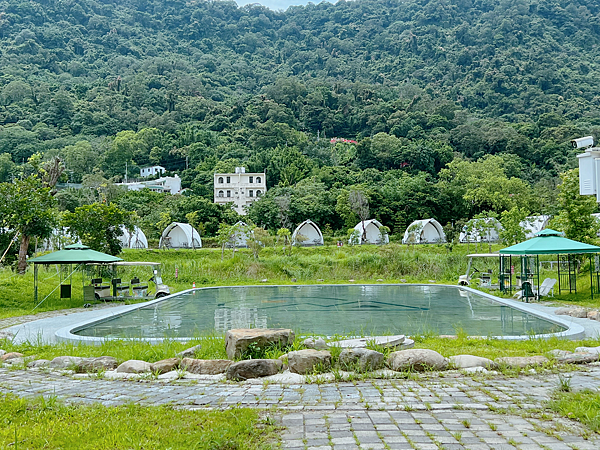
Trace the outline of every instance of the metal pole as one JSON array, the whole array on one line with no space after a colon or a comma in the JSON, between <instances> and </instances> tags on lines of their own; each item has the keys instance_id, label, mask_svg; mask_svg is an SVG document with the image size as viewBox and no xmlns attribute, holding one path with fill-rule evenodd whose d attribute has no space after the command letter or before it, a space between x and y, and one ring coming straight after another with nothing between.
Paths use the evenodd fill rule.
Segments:
<instances>
[{"instance_id":1,"label":"metal pole","mask_svg":"<svg viewBox=\"0 0 600 450\"><path fill-rule=\"evenodd\" d=\"M35 262L34 264L34 303L37 304L38 296L38 266Z\"/></svg>"}]
</instances>

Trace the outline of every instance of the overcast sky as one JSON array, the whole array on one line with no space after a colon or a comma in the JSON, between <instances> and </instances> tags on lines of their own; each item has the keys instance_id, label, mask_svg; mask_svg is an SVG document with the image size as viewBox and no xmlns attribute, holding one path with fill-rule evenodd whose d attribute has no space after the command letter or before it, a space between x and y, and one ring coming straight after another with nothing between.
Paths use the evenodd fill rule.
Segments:
<instances>
[{"instance_id":1,"label":"overcast sky","mask_svg":"<svg viewBox=\"0 0 600 450\"><path fill-rule=\"evenodd\" d=\"M252 3L258 3L263 5L273 10L284 10L293 5L306 5L310 0L262 0L258 1L254 0L236 0L237 4L241 6ZM318 4L323 0L312 0L312 3ZM335 3L335 1L331 1L331 3Z\"/></svg>"}]
</instances>

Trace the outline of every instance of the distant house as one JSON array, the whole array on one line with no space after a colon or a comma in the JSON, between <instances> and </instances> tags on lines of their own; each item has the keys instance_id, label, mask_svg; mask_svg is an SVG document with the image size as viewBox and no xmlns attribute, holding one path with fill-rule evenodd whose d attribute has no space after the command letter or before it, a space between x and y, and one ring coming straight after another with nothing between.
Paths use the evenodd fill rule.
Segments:
<instances>
[{"instance_id":1,"label":"distant house","mask_svg":"<svg viewBox=\"0 0 600 450\"><path fill-rule=\"evenodd\" d=\"M148 189L155 192L170 193L172 196L181 192L181 179L176 175L173 177L163 177L153 180L124 183L117 183L117 185L123 186L130 190L137 191Z\"/></svg>"},{"instance_id":2,"label":"distant house","mask_svg":"<svg viewBox=\"0 0 600 450\"><path fill-rule=\"evenodd\" d=\"M142 177L146 177L165 174L166 170L163 166L155 165L157 166L145 167L140 169L140 176Z\"/></svg>"},{"instance_id":3,"label":"distant house","mask_svg":"<svg viewBox=\"0 0 600 450\"><path fill-rule=\"evenodd\" d=\"M266 192L266 173L246 173L244 167L237 167L234 173L214 173L214 203L221 204L233 203L233 207L238 214L243 215L247 214L246 207L259 198Z\"/></svg>"},{"instance_id":4,"label":"distant house","mask_svg":"<svg viewBox=\"0 0 600 450\"><path fill-rule=\"evenodd\" d=\"M324 241L322 233L318 226L310 220L305 220L295 229L292 235L292 241L295 245L306 246L323 245Z\"/></svg>"},{"instance_id":5,"label":"distant house","mask_svg":"<svg viewBox=\"0 0 600 450\"><path fill-rule=\"evenodd\" d=\"M441 243L446 242L446 236L440 223L434 219L424 219L415 221L409 225L405 232L402 242L404 244Z\"/></svg>"}]
</instances>

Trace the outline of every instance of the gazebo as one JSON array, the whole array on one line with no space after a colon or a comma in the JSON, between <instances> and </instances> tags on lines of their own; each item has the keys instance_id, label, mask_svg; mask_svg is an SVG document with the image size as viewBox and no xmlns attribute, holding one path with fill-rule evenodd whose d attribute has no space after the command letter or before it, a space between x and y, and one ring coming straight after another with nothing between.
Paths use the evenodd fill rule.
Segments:
<instances>
[{"instance_id":1,"label":"gazebo","mask_svg":"<svg viewBox=\"0 0 600 450\"><path fill-rule=\"evenodd\" d=\"M600 264L598 256L600 252L600 247L583 243L566 238L560 232L549 229L545 229L536 233L535 237L515 245L500 250L500 271L499 278L501 291L511 291L513 287L514 259L519 258L520 271L516 277L521 281L529 281L532 285L536 284L539 291L540 281L540 256L547 255L556 255L556 261L550 261L557 264L557 276L559 293L564 290L577 293L577 271L580 257L588 254L590 263L590 274L591 296L600 292Z\"/></svg>"},{"instance_id":2,"label":"gazebo","mask_svg":"<svg viewBox=\"0 0 600 450\"><path fill-rule=\"evenodd\" d=\"M107 264L122 261L122 259L117 257L93 250L86 246L81 244L75 244L67 246L62 250L31 259L28 262L34 263L34 299L37 305L38 295L38 264L46 265L55 264L63 266L67 266L78 265L74 270L70 267L67 276L61 279L59 286L61 287L61 298L71 298L71 284L63 284L63 280L70 279L72 275L81 265L92 264ZM52 292L58 288L57 286Z\"/></svg>"}]
</instances>

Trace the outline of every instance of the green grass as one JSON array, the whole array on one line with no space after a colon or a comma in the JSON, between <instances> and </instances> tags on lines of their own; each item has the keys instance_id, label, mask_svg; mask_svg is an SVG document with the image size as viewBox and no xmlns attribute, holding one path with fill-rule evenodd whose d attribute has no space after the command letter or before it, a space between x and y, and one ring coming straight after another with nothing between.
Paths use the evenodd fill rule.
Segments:
<instances>
[{"instance_id":1,"label":"green grass","mask_svg":"<svg viewBox=\"0 0 600 450\"><path fill-rule=\"evenodd\" d=\"M247 450L271 449L276 441L276 429L271 421L261 420L259 412L248 409L233 409L225 411L182 411L167 407L145 407L131 404L117 407L91 406L70 406L53 399L23 399L10 395L0 396L0 448L25 449L92 449L96 450L109 449L170 449Z\"/></svg>"},{"instance_id":2,"label":"green grass","mask_svg":"<svg viewBox=\"0 0 600 450\"><path fill-rule=\"evenodd\" d=\"M579 421L596 433L600 433L600 394L598 391L585 390L576 392L556 392L549 404L550 409L566 417Z\"/></svg>"}]
</instances>

